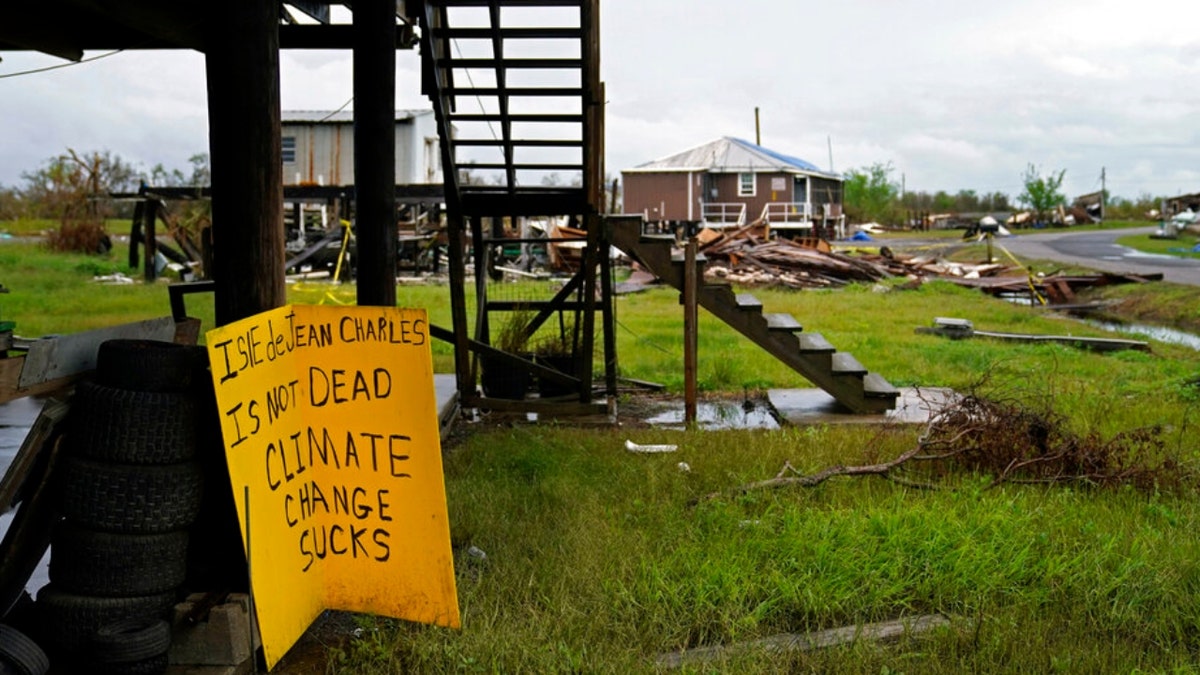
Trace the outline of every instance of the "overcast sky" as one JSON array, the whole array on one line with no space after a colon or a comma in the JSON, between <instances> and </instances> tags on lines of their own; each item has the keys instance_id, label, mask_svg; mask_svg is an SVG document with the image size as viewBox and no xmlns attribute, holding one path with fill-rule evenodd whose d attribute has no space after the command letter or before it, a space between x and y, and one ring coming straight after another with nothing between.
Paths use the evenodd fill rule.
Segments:
<instances>
[{"instance_id":1,"label":"overcast sky","mask_svg":"<svg viewBox=\"0 0 1200 675\"><path fill-rule=\"evenodd\" d=\"M1070 196L1098 189L1103 166L1111 194L1130 197L1200 191L1200 3L1189 0L1006 0L1002 2L931 0L840 0L824 3L783 0L698 1L666 0L602 0L602 76L607 86L607 169L612 173L725 136L754 140L754 107L761 108L763 145L839 171L890 161L909 190L1003 192L1016 197L1026 165L1066 171L1065 190ZM186 170L189 156L208 150L203 57L195 52L129 52L50 72L0 79L0 185L20 184L20 174L69 147L79 150L107 149L148 169L156 163ZM281 90L284 109L333 110L351 98L350 53L292 51L281 55ZM398 54L397 107L424 108L416 52ZM0 75L61 62L43 54L1 53Z\"/></svg>"}]
</instances>

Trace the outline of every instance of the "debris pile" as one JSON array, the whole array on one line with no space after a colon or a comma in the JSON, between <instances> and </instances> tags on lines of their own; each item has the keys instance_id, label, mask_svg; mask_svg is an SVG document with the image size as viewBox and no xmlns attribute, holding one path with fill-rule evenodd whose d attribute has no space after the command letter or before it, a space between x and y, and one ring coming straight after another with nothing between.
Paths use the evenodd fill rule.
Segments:
<instances>
[{"instance_id":1,"label":"debris pile","mask_svg":"<svg viewBox=\"0 0 1200 675\"><path fill-rule=\"evenodd\" d=\"M746 285L772 285L779 284L794 288L840 286L857 281L875 281L894 275L887 265L866 258L833 252L788 239L767 239L762 229L752 225L712 237L703 235L700 252L710 261L704 275Z\"/></svg>"},{"instance_id":2,"label":"debris pile","mask_svg":"<svg viewBox=\"0 0 1200 675\"><path fill-rule=\"evenodd\" d=\"M818 240L769 239L764 229L755 224L723 232L704 230L698 235L701 253L708 260L705 277L750 286L784 286L794 288L839 287L855 282L874 282L885 278L906 277L918 286L922 280L935 278L978 289L993 295L1029 294L1033 292L1055 305L1075 302L1075 292L1082 288L1120 283L1138 283L1161 280L1161 275L1110 274L1078 275L1055 274L1031 277L1029 271L1019 266L996 263L959 263L928 255L905 256L895 253L885 246L878 253L856 252L852 254L832 251L825 242Z\"/></svg>"}]
</instances>

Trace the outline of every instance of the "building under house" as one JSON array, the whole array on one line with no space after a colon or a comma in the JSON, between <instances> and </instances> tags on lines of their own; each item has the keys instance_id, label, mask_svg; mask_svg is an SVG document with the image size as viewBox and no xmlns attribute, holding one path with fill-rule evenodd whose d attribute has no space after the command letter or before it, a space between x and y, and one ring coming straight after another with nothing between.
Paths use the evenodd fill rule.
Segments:
<instances>
[{"instance_id":1,"label":"building under house","mask_svg":"<svg viewBox=\"0 0 1200 675\"><path fill-rule=\"evenodd\" d=\"M354 113L350 111L283 111L281 121L281 141L284 185L351 185L355 183L353 142L354 132ZM397 184L441 184L442 178L438 132L433 110L398 110L395 117L395 175Z\"/></svg>"},{"instance_id":2,"label":"building under house","mask_svg":"<svg viewBox=\"0 0 1200 675\"><path fill-rule=\"evenodd\" d=\"M773 229L795 231L801 234L825 234L842 226L843 179L840 174L823 171L811 163L737 138L724 137L709 143L623 171L625 213L641 215L650 222L699 222L714 228L734 227L757 221L768 223Z\"/></svg>"}]
</instances>

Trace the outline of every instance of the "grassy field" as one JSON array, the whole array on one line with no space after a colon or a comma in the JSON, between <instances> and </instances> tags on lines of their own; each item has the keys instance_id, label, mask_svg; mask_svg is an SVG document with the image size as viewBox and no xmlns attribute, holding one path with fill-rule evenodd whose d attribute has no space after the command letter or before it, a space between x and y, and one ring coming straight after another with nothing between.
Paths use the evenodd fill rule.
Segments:
<instances>
[{"instance_id":1,"label":"grassy field","mask_svg":"<svg viewBox=\"0 0 1200 675\"><path fill-rule=\"evenodd\" d=\"M1183 233L1176 239L1156 239L1147 234L1141 235L1134 235L1118 238L1115 242L1120 245L1129 247L1143 252L1187 258L1200 258L1200 253L1193 250L1200 241L1196 236L1189 233Z\"/></svg>"},{"instance_id":2,"label":"grassy field","mask_svg":"<svg viewBox=\"0 0 1200 675\"><path fill-rule=\"evenodd\" d=\"M1194 672L1200 653L1200 510L1196 484L1195 410L1200 400L1200 353L1156 342L1151 352L1090 353L1062 346L949 340L913 333L938 315L970 319L982 330L1112 336L1075 321L935 281L909 292L884 284L828 291L753 290L769 311L787 312L898 385L980 387L980 393L1063 414L1068 432L1098 434L1095 443L1135 428L1156 427L1163 447L1146 452L1179 462L1161 475L1161 484L1106 488L1075 480L1059 486L997 484L984 472L949 466L903 475L942 486L932 491L869 477L835 479L821 485L732 494L733 487L774 476L786 462L807 474L832 465L882 462L917 443L919 428L823 425L752 431L677 431L642 427L628 417L622 427L576 428L565 422L531 425L492 416L464 426L446 446L446 478L463 630L454 631L357 616L358 637L339 632L323 650L326 672L657 672L659 654L687 648L736 644L765 637L934 613L951 617L951 626L884 646L864 642L823 651L782 653L752 646L687 672L959 673L964 672ZM0 245L0 282L13 291L0 297L0 318L17 321L19 335L65 332L168 313L163 285L99 286L92 276L125 271L123 248L106 258L50 255L32 243ZM676 292L657 289L617 299L620 374L663 383L676 395L682 386L681 310ZM741 398L771 387L801 387L806 383L703 312L700 327L700 384L706 395ZM1106 291L1134 306L1159 297L1157 316L1196 317L1194 290L1156 284ZM434 323L449 324L448 292L442 286L400 286L399 305L428 307ZM288 287L292 302L352 303L353 288L309 282ZM642 457L623 450L624 441L679 444L675 454ZM211 300L189 296L189 310L211 327ZM450 348L434 343L435 368L449 371ZM639 401L626 397L619 407L636 411ZM466 554L471 546L486 552L486 560Z\"/></svg>"}]
</instances>

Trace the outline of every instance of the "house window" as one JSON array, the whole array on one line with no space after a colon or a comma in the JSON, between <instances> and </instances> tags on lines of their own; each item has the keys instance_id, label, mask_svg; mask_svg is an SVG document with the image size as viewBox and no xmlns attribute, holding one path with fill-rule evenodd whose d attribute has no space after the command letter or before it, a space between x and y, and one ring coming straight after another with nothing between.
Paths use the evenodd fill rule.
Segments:
<instances>
[{"instance_id":1,"label":"house window","mask_svg":"<svg viewBox=\"0 0 1200 675\"><path fill-rule=\"evenodd\" d=\"M739 173L739 179L738 196L755 196L756 192L755 188L756 182L754 173Z\"/></svg>"},{"instance_id":2,"label":"house window","mask_svg":"<svg viewBox=\"0 0 1200 675\"><path fill-rule=\"evenodd\" d=\"M294 164L296 161L296 138L293 136L282 136L282 160L283 164Z\"/></svg>"}]
</instances>

